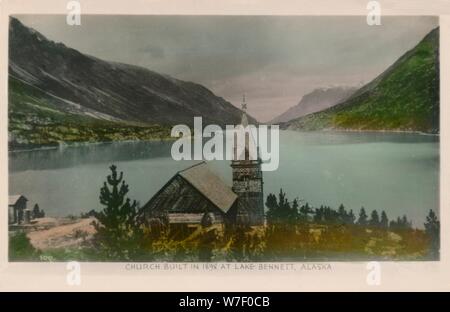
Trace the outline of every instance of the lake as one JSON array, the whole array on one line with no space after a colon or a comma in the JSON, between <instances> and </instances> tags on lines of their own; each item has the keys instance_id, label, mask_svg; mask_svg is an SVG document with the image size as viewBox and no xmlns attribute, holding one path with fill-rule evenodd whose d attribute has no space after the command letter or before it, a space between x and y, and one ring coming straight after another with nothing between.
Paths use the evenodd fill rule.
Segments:
<instances>
[{"instance_id":1,"label":"lake","mask_svg":"<svg viewBox=\"0 0 450 312\"><path fill-rule=\"evenodd\" d=\"M415 226L422 227L429 209L439 211L439 137L404 133L316 132L280 131L280 164L278 170L264 173L264 191L266 197L270 192L278 194L280 187L286 192L289 199L299 198L315 206L326 205L337 208L342 202L347 209L352 209L357 213L363 205L368 213L374 209L386 211L390 219L405 214L413 221ZM99 190L109 172L108 167L113 163L123 172L130 187L129 197L137 200L143 205L178 171L196 163L196 161L174 161L170 156L171 142L121 142L119 143L91 144L73 147L14 152L9 152L9 194L24 194L29 200L28 207L32 208L36 202L50 216L78 215L93 209L100 209ZM231 171L228 161L214 161L208 165L231 185Z\"/></svg>"}]
</instances>

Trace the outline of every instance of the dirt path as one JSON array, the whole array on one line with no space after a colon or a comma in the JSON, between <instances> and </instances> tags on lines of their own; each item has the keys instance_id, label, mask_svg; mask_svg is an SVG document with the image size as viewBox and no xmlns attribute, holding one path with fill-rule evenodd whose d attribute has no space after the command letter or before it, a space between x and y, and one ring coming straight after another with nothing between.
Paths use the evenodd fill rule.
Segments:
<instances>
[{"instance_id":1,"label":"dirt path","mask_svg":"<svg viewBox=\"0 0 450 312\"><path fill-rule=\"evenodd\" d=\"M78 219L73 221L73 223L65 224L55 224L55 226L47 229L31 231L27 234L30 239L32 245L36 248L42 250L69 247L81 244L84 241L91 239L96 230L92 224L95 219L93 218L88 218L86 219Z\"/></svg>"}]
</instances>

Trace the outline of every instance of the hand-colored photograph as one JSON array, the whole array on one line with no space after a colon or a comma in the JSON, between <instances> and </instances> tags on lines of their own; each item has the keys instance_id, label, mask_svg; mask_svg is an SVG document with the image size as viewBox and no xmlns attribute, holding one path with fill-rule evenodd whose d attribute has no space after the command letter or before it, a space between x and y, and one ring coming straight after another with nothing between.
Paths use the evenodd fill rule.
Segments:
<instances>
[{"instance_id":1,"label":"hand-colored photograph","mask_svg":"<svg viewBox=\"0 0 450 312\"><path fill-rule=\"evenodd\" d=\"M290 16L84 15L72 24L66 15L15 15L9 17L8 122L9 197L8 204L9 262L50 262L73 261L100 262L250 262L371 261L440 261L439 164L440 160L439 19L434 16L384 16L380 25L371 25L365 16Z\"/></svg>"}]
</instances>

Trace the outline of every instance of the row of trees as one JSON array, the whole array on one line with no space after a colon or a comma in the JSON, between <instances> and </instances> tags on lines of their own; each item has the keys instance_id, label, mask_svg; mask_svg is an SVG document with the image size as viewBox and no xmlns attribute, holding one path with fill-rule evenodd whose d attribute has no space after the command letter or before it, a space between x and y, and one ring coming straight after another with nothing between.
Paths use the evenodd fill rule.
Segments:
<instances>
[{"instance_id":1,"label":"row of trees","mask_svg":"<svg viewBox=\"0 0 450 312\"><path fill-rule=\"evenodd\" d=\"M290 201L281 189L277 197L273 194L269 194L266 201L267 213L267 226L258 234L252 233L249 227L242 226L232 227L222 236L222 240L229 255L238 260L253 259L273 253L279 256L279 251L288 253L294 250L302 252L307 249L333 248L341 251L346 247L351 251L355 250L354 239L366 235L366 228L377 229L386 234L385 230L412 230L412 224L406 216L390 221L385 211L380 214L374 209L368 216L363 206L356 217L354 210L347 210L342 204L335 210L326 205L315 209L307 203L301 205L298 199ZM175 246L175 259L183 260L189 252L184 245L173 242L162 227L162 223L144 225L138 214L138 203L126 197L129 187L123 179L123 172L118 173L114 165L110 167L111 172L100 191L100 201L104 208L101 212L91 212L96 218L95 226L96 230L94 242L97 249L110 259L123 260L151 260L148 254L167 253L167 246ZM194 243L198 259L205 261L211 260L214 252L219 244L218 233L210 231L211 223L205 214L201 234ZM433 252L437 254L439 250L439 222L434 212L430 211L425 224L425 233L429 237ZM314 229L318 225L324 229L318 242L309 229ZM366 238L364 237L356 248L364 249Z\"/></svg>"},{"instance_id":2,"label":"row of trees","mask_svg":"<svg viewBox=\"0 0 450 312\"><path fill-rule=\"evenodd\" d=\"M357 225L369 227L388 229L405 229L412 228L412 222L407 219L406 214L401 218L399 217L395 220L389 221L387 214L383 210L380 215L377 210L373 210L368 217L364 207L361 208L357 218L351 208L348 212L342 203L336 210L328 206L321 206L318 208L313 208L307 203L300 206L298 198L290 202L281 188L278 198L273 194L269 194L266 201L266 207L268 208L267 217L268 224L282 224L305 223L307 222L319 224L328 224Z\"/></svg>"},{"instance_id":3,"label":"row of trees","mask_svg":"<svg viewBox=\"0 0 450 312\"><path fill-rule=\"evenodd\" d=\"M330 227L340 225L346 226L353 225L363 228L397 231L412 230L412 223L405 215L390 221L385 211L382 211L380 215L377 210L373 210L368 217L364 207L361 208L357 218L352 210L347 211L342 203L337 210L333 209L328 206L322 206L319 208L313 208L307 203L300 206L298 199L294 199L291 203L287 198L285 194L281 188L278 198L273 194L269 194L267 198L266 205L268 209L267 216L267 221L269 228L268 232L273 240L284 240L289 233L304 231L304 228L311 224L324 225ZM430 252L433 256L437 256L439 252L440 240L440 223L434 211L430 210L425 223L424 222L425 233L428 238L430 247Z\"/></svg>"}]
</instances>

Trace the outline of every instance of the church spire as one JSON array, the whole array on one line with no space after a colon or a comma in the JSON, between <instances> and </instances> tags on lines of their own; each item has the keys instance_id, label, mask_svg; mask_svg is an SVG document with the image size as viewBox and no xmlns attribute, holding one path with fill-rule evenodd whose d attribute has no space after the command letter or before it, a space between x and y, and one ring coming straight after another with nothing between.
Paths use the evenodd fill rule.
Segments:
<instances>
[{"instance_id":1,"label":"church spire","mask_svg":"<svg viewBox=\"0 0 450 312\"><path fill-rule=\"evenodd\" d=\"M248 125L248 119L246 114L247 106L245 94L243 94L243 98L241 106L242 111L242 115L241 124L242 126L247 127Z\"/></svg>"},{"instance_id":2,"label":"church spire","mask_svg":"<svg viewBox=\"0 0 450 312\"><path fill-rule=\"evenodd\" d=\"M245 112L247 110L247 106L245 94L244 92L243 97L242 106L242 110Z\"/></svg>"},{"instance_id":3,"label":"church spire","mask_svg":"<svg viewBox=\"0 0 450 312\"><path fill-rule=\"evenodd\" d=\"M261 160L259 157L257 142L249 126L247 115L247 104L245 94L244 93L241 106L242 114L241 127L238 127L242 140L234 140L234 158L231 163L233 174L233 185L232 189L234 193L238 195L238 199L236 209L236 216L237 222L241 222L252 226L264 224L264 204L263 181L261 166Z\"/></svg>"}]
</instances>

